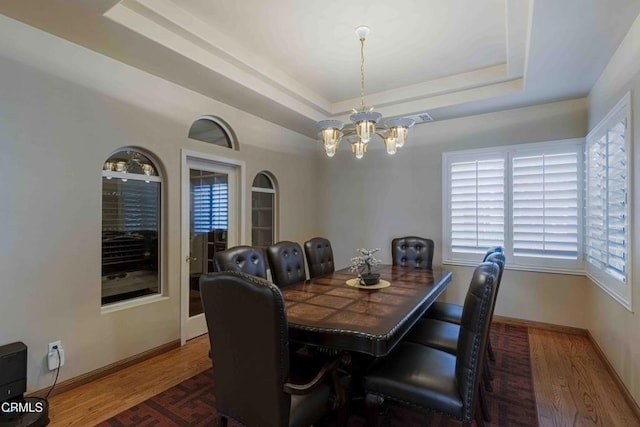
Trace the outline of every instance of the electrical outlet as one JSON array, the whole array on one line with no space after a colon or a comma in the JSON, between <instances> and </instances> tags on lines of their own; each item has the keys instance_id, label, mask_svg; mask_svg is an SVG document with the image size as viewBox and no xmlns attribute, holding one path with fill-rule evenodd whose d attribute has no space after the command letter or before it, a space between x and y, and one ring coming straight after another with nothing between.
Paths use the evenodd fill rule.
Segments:
<instances>
[{"instance_id":1,"label":"electrical outlet","mask_svg":"<svg viewBox=\"0 0 640 427\"><path fill-rule=\"evenodd\" d=\"M62 345L60 340L56 341L55 341L48 344L48 353L55 352L55 347L59 348L57 349L62 349Z\"/></svg>"},{"instance_id":2,"label":"electrical outlet","mask_svg":"<svg viewBox=\"0 0 640 427\"><path fill-rule=\"evenodd\" d=\"M63 366L65 362L64 350L62 347L61 341L56 341L49 343L48 348L47 358L47 362L49 370L54 370L59 368Z\"/></svg>"}]
</instances>

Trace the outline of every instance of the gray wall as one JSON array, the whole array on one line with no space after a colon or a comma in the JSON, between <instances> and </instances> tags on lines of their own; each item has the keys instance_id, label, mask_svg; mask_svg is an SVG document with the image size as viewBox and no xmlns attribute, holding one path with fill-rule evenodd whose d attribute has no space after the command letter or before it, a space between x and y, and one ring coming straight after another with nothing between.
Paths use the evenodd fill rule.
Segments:
<instances>
[{"instance_id":1,"label":"gray wall","mask_svg":"<svg viewBox=\"0 0 640 427\"><path fill-rule=\"evenodd\" d=\"M640 140L640 19L638 17L589 95L589 129L594 128L598 123L628 91L631 91L632 167L632 191L629 198L632 211L631 220L631 239L632 251L630 255L632 279L629 283L632 288L632 307L635 312L630 312L589 280L588 307L587 327L637 403L640 403L640 316L637 311L640 300L640 151L638 147Z\"/></svg>"},{"instance_id":2,"label":"gray wall","mask_svg":"<svg viewBox=\"0 0 640 427\"><path fill-rule=\"evenodd\" d=\"M341 151L333 158L322 158L322 184L320 210L320 223L333 246L338 267L347 266L357 247L381 248L380 257L390 263L390 243L392 238L407 235L431 237L436 243L435 264L441 264L442 257L442 153L448 151L581 137L586 134L587 120L586 99L581 99L419 125L412 129L407 143L393 158L380 149L370 149L363 159L357 160L349 151ZM584 302L585 280L583 276L510 271L506 270L496 310L496 314L577 327L585 327ZM454 271L454 279L445 296L448 300L462 302L472 273L471 267L445 266ZM374 147L383 145L378 139L369 143Z\"/></svg>"},{"instance_id":3,"label":"gray wall","mask_svg":"<svg viewBox=\"0 0 640 427\"><path fill-rule=\"evenodd\" d=\"M280 238L301 241L317 234L316 198L310 188L314 186L318 163L312 153L294 147L313 143L307 138L90 51L0 16L0 201L0 325L0 344L23 340L28 347L28 390L42 389L53 384L53 374L44 367L47 343L61 338L66 352L66 364L60 372L60 382L180 338L181 206L181 149L186 149L245 160L248 190L257 171L272 171L279 183ZM161 161L164 178L164 251L162 259L167 299L108 313L101 312L101 167L111 152L123 146L143 147ZM238 152L185 138L192 121L201 114L214 114L226 120L236 132L242 149ZM262 148L278 142L290 147L292 152L280 152ZM248 209L252 205L249 191L244 198ZM244 235L250 240L250 215Z\"/></svg>"}]
</instances>

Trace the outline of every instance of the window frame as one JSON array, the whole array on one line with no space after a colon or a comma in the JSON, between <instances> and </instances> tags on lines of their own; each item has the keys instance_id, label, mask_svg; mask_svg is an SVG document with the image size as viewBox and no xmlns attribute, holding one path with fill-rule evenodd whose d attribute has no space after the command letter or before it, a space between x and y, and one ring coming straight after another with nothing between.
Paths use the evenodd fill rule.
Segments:
<instances>
[{"instance_id":1,"label":"window frame","mask_svg":"<svg viewBox=\"0 0 640 427\"><path fill-rule=\"evenodd\" d=\"M278 194L276 181L274 177L270 172L265 171L261 171L256 173L252 181L251 193L256 192L273 194L272 223L272 240L274 245L278 240L277 216L278 212ZM258 176L259 175L264 175L269 181L272 187L273 188L253 187L253 183ZM252 232L251 245L256 246L253 240L253 230L254 226L253 221L253 214L251 217L251 230ZM250 208L253 210L253 201Z\"/></svg>"},{"instance_id":2,"label":"window frame","mask_svg":"<svg viewBox=\"0 0 640 427\"><path fill-rule=\"evenodd\" d=\"M214 115L201 115L192 122L187 133L187 137L193 140L202 142L216 146L230 149L235 151L239 151L239 146L236 135L230 125L224 120ZM227 144L225 145L218 144L204 139L197 138L193 133L193 127L200 121L211 122L221 130L227 140Z\"/></svg>"},{"instance_id":3,"label":"window frame","mask_svg":"<svg viewBox=\"0 0 640 427\"><path fill-rule=\"evenodd\" d=\"M505 255L509 261L506 265L506 269L578 275L584 275L583 250L583 165L584 139L579 138L559 140L492 147L477 149L444 152L442 156L442 209L443 227L442 242L443 264L475 266L483 256L475 253L464 254L452 252L451 243L451 217L450 213L451 193L450 168L452 163L474 160L504 159L504 239L503 246ZM564 152L568 152L567 147L574 147L577 157L577 196L578 200L577 209L578 226L577 245L577 260L558 260L549 258L525 256L514 256L513 243L513 165L512 161L515 156L542 154L556 154Z\"/></svg>"},{"instance_id":4,"label":"window frame","mask_svg":"<svg viewBox=\"0 0 640 427\"><path fill-rule=\"evenodd\" d=\"M605 270L594 265L585 258L585 275L605 292L629 311L632 311L633 257L633 246L631 240L633 236L633 204L629 197L633 194L633 174L632 170L633 154L633 137L631 95L628 91L595 127L590 131L585 139L584 156L585 160L584 175L585 188L584 203L584 214L586 218L589 198L588 185L589 158L587 154L591 145L598 142L617 123L626 117L625 143L626 155L626 206L627 227L625 237L626 258L625 262L626 272L626 280L623 282L617 279ZM609 230L608 219L609 203L606 204L605 229ZM587 224L585 224L584 232L585 236L585 253L587 249ZM608 179L606 183L605 194L609 193Z\"/></svg>"},{"instance_id":5,"label":"window frame","mask_svg":"<svg viewBox=\"0 0 640 427\"><path fill-rule=\"evenodd\" d=\"M146 175L102 170L100 175L101 181L101 193L103 190L102 178L108 177L115 179L121 179L152 182L159 182L158 203L158 267L157 271L158 277L158 291L152 294L129 298L105 304L100 303L101 314L104 314L167 299L165 281L165 263L163 262L165 250L165 196L164 175L158 159L148 151L139 147L127 146L111 152L107 158L108 159L118 153L131 151L139 153L145 156L151 163L157 175ZM100 219L102 225L103 205L101 200ZM100 280L100 295L102 295L102 280ZM101 252L101 266L102 264L102 250Z\"/></svg>"},{"instance_id":6,"label":"window frame","mask_svg":"<svg viewBox=\"0 0 640 427\"><path fill-rule=\"evenodd\" d=\"M499 148L490 149L468 150L453 152L447 152L443 153L442 167L443 177L442 211L443 215L443 264L477 265L479 255L475 253L453 253L451 245L452 221L449 207L451 203L452 185L449 174L452 162L483 161L497 159L504 155L504 151ZM506 205L506 194L503 193L503 200ZM505 214L504 221L506 221L506 210L502 207ZM506 188L506 182L502 185ZM504 178L506 181L506 174L505 172ZM503 232L506 234L506 227ZM506 172L506 165L504 170Z\"/></svg>"}]
</instances>

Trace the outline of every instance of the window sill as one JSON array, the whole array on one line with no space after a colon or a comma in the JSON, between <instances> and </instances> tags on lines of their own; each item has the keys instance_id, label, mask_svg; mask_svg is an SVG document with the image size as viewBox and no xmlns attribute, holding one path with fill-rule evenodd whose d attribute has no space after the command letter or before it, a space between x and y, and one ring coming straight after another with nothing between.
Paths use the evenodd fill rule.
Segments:
<instances>
[{"instance_id":1,"label":"window sill","mask_svg":"<svg viewBox=\"0 0 640 427\"><path fill-rule=\"evenodd\" d=\"M592 282L610 296L617 302L630 312L634 313L631 305L630 298L628 299L620 295L615 291L614 287L609 285L602 281L594 275L587 272L586 275Z\"/></svg>"},{"instance_id":2,"label":"window sill","mask_svg":"<svg viewBox=\"0 0 640 427\"><path fill-rule=\"evenodd\" d=\"M569 269L536 266L518 265L509 264L508 259L504 269L511 270L529 272L548 273L552 274L575 275L582 276L586 275L584 270L580 269L575 270ZM462 266L477 267L481 262L477 262L465 260L443 260L443 265L457 265Z\"/></svg>"},{"instance_id":3,"label":"window sill","mask_svg":"<svg viewBox=\"0 0 640 427\"><path fill-rule=\"evenodd\" d=\"M169 297L159 294L128 300L106 305L101 307L101 314L106 314L140 306L154 303L162 301L169 300Z\"/></svg>"}]
</instances>

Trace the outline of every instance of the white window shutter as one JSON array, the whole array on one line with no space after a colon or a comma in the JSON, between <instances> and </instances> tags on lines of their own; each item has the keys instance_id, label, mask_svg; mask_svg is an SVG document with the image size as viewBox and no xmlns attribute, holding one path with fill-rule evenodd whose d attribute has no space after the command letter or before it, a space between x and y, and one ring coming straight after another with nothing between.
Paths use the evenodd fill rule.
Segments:
<instances>
[{"instance_id":1,"label":"white window shutter","mask_svg":"<svg viewBox=\"0 0 640 427\"><path fill-rule=\"evenodd\" d=\"M450 170L450 206L449 210L451 218L451 251L461 253L483 253L489 246L504 245L504 158L466 161L451 163Z\"/></svg>"},{"instance_id":2,"label":"white window shutter","mask_svg":"<svg viewBox=\"0 0 640 427\"><path fill-rule=\"evenodd\" d=\"M573 146L572 151L548 154L538 154L514 155L512 161L512 204L513 252L514 256L576 260L578 256L578 234L579 230L578 209L578 152Z\"/></svg>"},{"instance_id":3,"label":"white window shutter","mask_svg":"<svg viewBox=\"0 0 640 427\"><path fill-rule=\"evenodd\" d=\"M609 273L621 281L626 281L626 265L627 261L626 244L628 224L627 211L627 168L628 156L626 150L625 134L626 128L626 118L614 125L608 132L608 175L607 195L608 201L608 234L607 249L609 260L608 265Z\"/></svg>"},{"instance_id":4,"label":"white window shutter","mask_svg":"<svg viewBox=\"0 0 640 427\"><path fill-rule=\"evenodd\" d=\"M625 137L626 123L626 118L614 125L598 140L587 145L588 165L588 180L586 213L587 221L585 232L586 236L587 259L590 264L604 271L617 280L624 283L627 275L627 236L628 232L627 203L627 180L628 162Z\"/></svg>"},{"instance_id":5,"label":"white window shutter","mask_svg":"<svg viewBox=\"0 0 640 427\"><path fill-rule=\"evenodd\" d=\"M631 263L629 234L629 215L630 211L628 197L631 170L629 150L632 145L632 135L630 118L630 93L627 93L609 113L587 134L585 153L585 239L586 269L587 274L598 286L631 311Z\"/></svg>"},{"instance_id":6,"label":"white window shutter","mask_svg":"<svg viewBox=\"0 0 640 427\"><path fill-rule=\"evenodd\" d=\"M604 153L606 152L606 137L603 137L588 146L586 155L588 164L586 174L588 178L586 191L585 234L586 256L587 261L598 268L604 269L607 263L606 248L607 233L605 220L606 214L606 157Z\"/></svg>"}]
</instances>

